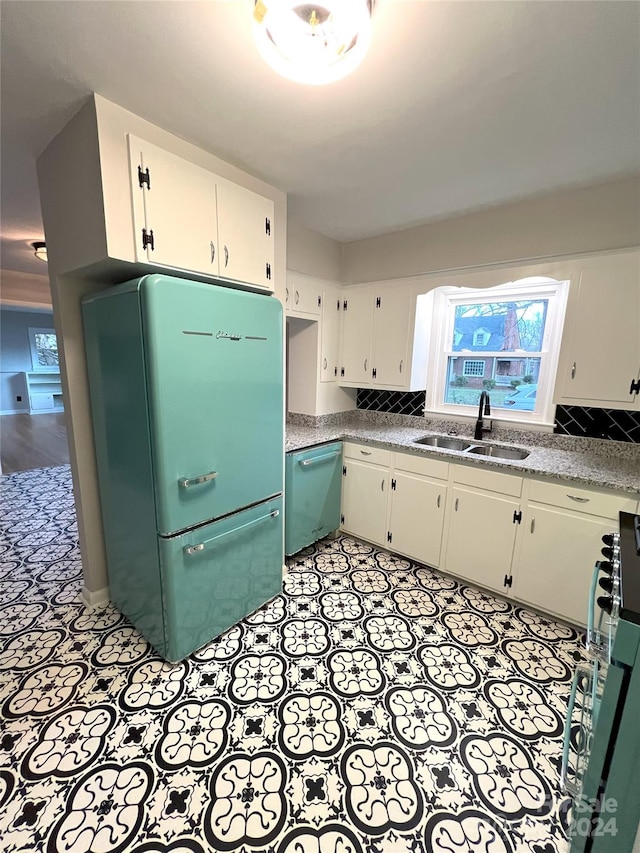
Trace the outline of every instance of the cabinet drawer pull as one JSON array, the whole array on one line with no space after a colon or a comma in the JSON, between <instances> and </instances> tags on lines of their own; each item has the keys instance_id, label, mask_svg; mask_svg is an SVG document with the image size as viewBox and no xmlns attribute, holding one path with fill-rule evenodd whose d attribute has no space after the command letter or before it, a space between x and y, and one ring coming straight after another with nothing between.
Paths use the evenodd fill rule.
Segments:
<instances>
[{"instance_id":1,"label":"cabinet drawer pull","mask_svg":"<svg viewBox=\"0 0 640 853\"><path fill-rule=\"evenodd\" d=\"M369 456L371 455L371 451L368 451L360 450L360 452L362 455Z\"/></svg>"},{"instance_id":2,"label":"cabinet drawer pull","mask_svg":"<svg viewBox=\"0 0 640 853\"><path fill-rule=\"evenodd\" d=\"M225 244L224 248L224 252L225 260L224 264L225 268L228 266L229 256L229 251L227 246Z\"/></svg>"},{"instance_id":3,"label":"cabinet drawer pull","mask_svg":"<svg viewBox=\"0 0 640 853\"><path fill-rule=\"evenodd\" d=\"M297 289L295 292L295 304L298 305L299 303L299 292Z\"/></svg>"},{"instance_id":4,"label":"cabinet drawer pull","mask_svg":"<svg viewBox=\"0 0 640 853\"><path fill-rule=\"evenodd\" d=\"M437 507L440 508L441 504L441 495L439 494L437 498Z\"/></svg>"},{"instance_id":5,"label":"cabinet drawer pull","mask_svg":"<svg viewBox=\"0 0 640 853\"><path fill-rule=\"evenodd\" d=\"M215 257L215 246L213 242L214 241L210 241L210 247L211 263L214 263Z\"/></svg>"},{"instance_id":6,"label":"cabinet drawer pull","mask_svg":"<svg viewBox=\"0 0 640 853\"><path fill-rule=\"evenodd\" d=\"M199 484L210 481L216 478L218 474L217 470L194 478L180 478L178 481L179 486L183 488L189 488L190 486Z\"/></svg>"},{"instance_id":7,"label":"cabinet drawer pull","mask_svg":"<svg viewBox=\"0 0 640 853\"><path fill-rule=\"evenodd\" d=\"M577 365L574 361L571 370L571 379L574 379L576 375L576 371Z\"/></svg>"},{"instance_id":8,"label":"cabinet drawer pull","mask_svg":"<svg viewBox=\"0 0 640 853\"><path fill-rule=\"evenodd\" d=\"M567 493L566 496L570 499L576 502L583 503L589 502L590 500L589 498L577 496Z\"/></svg>"},{"instance_id":9,"label":"cabinet drawer pull","mask_svg":"<svg viewBox=\"0 0 640 853\"><path fill-rule=\"evenodd\" d=\"M535 518L532 518L531 522L530 529L531 534L533 534L535 529Z\"/></svg>"},{"instance_id":10,"label":"cabinet drawer pull","mask_svg":"<svg viewBox=\"0 0 640 853\"><path fill-rule=\"evenodd\" d=\"M454 508L456 512L458 511L459 503L459 498L456 498Z\"/></svg>"}]
</instances>

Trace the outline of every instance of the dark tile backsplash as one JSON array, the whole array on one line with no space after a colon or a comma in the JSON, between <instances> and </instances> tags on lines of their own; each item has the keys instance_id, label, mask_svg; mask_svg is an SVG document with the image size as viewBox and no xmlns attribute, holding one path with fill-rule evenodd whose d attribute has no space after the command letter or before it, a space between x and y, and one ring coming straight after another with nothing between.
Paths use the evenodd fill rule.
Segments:
<instances>
[{"instance_id":1,"label":"dark tile backsplash","mask_svg":"<svg viewBox=\"0 0 640 853\"><path fill-rule=\"evenodd\" d=\"M591 407L569 406L556 406L556 425L554 432L558 434L596 438L601 438L627 442L640 443L640 413L630 411L603 409Z\"/></svg>"},{"instance_id":2,"label":"dark tile backsplash","mask_svg":"<svg viewBox=\"0 0 640 853\"><path fill-rule=\"evenodd\" d=\"M556 425L554 430L556 434L640 443L640 413L636 412L575 406L556 406ZM400 392L384 390L357 389L357 408L367 410L397 414L418 416L423 414L425 402L425 392Z\"/></svg>"},{"instance_id":3,"label":"dark tile backsplash","mask_svg":"<svg viewBox=\"0 0 640 853\"><path fill-rule=\"evenodd\" d=\"M357 408L362 409L396 414L417 416L423 414L425 403L425 391L405 392L371 389L357 389Z\"/></svg>"}]
</instances>

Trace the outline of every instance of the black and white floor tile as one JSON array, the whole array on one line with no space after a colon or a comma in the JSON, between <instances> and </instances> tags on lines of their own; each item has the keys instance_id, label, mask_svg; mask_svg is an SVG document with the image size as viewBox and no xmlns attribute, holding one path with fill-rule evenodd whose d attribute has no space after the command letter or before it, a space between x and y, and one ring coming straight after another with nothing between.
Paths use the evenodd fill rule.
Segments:
<instances>
[{"instance_id":1,"label":"black and white floor tile","mask_svg":"<svg viewBox=\"0 0 640 853\"><path fill-rule=\"evenodd\" d=\"M563 723L573 668L584 656L574 630L350 538L326 540L291 559L281 596L178 666L166 665L112 607L88 613L80 601L81 569L69 472L66 466L10 475L1 482L0 592L0 836L4 853L210 853L217 850L255 853L565 853L569 804L558 788Z\"/></svg>"}]
</instances>

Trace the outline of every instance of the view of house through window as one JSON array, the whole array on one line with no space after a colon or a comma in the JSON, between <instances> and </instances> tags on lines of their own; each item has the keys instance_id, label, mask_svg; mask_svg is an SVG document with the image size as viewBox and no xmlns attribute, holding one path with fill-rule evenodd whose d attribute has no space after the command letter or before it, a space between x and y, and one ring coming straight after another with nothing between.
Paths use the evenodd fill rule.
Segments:
<instances>
[{"instance_id":1,"label":"view of house through window","mask_svg":"<svg viewBox=\"0 0 640 853\"><path fill-rule=\"evenodd\" d=\"M555 374L566 295L566 283L536 279L530 282L498 286L489 290L473 290L469 288L442 288L435 304L434 331L439 342L435 358L437 379L427 403L431 410L470 412L477 409L482 390L490 394L492 411L514 412L514 419L550 421L551 396Z\"/></svg>"}]
</instances>

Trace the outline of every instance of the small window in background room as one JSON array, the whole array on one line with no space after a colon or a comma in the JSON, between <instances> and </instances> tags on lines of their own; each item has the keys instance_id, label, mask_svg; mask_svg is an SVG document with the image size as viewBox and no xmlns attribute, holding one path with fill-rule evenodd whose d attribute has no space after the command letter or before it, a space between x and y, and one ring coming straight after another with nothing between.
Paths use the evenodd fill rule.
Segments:
<instances>
[{"instance_id":1,"label":"small window in background room","mask_svg":"<svg viewBox=\"0 0 640 853\"><path fill-rule=\"evenodd\" d=\"M438 413L476 414L481 392L486 391L490 394L493 416L498 419L553 424L553 405L551 399L557 365L568 283L537 278L483 290L468 288L441 288L435 292L432 335L437 351L432 352L436 380L427 394L427 410ZM468 357L481 351L482 358Z\"/></svg>"},{"instance_id":2,"label":"small window in background room","mask_svg":"<svg viewBox=\"0 0 640 853\"><path fill-rule=\"evenodd\" d=\"M35 328L29 327L28 331L33 371L44 371L57 372L59 368L58 350L56 332L51 328Z\"/></svg>"}]
</instances>

